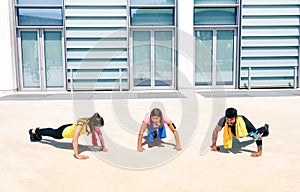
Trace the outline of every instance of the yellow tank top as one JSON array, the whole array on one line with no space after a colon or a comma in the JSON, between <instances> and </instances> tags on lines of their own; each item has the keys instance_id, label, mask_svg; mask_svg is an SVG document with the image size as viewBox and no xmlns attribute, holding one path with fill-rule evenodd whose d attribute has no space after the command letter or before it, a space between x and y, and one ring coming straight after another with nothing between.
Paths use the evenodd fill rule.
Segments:
<instances>
[{"instance_id":1,"label":"yellow tank top","mask_svg":"<svg viewBox=\"0 0 300 192\"><path fill-rule=\"evenodd\" d=\"M82 128L80 132L80 135L88 133L87 132L86 130L87 126L87 122L89 118L81 118L79 119L70 126L66 127L63 131L62 136L65 138L73 138L76 127L76 126L81 124L82 126Z\"/></svg>"}]
</instances>

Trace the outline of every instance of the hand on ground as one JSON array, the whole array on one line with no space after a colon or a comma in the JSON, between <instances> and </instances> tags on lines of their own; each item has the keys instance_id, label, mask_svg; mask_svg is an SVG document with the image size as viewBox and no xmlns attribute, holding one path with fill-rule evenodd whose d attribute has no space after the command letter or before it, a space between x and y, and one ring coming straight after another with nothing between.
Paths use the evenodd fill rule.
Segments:
<instances>
[{"instance_id":1,"label":"hand on ground","mask_svg":"<svg viewBox=\"0 0 300 192\"><path fill-rule=\"evenodd\" d=\"M217 151L221 149L215 145L214 145L212 146L211 147L211 151Z\"/></svg>"},{"instance_id":2,"label":"hand on ground","mask_svg":"<svg viewBox=\"0 0 300 192\"><path fill-rule=\"evenodd\" d=\"M141 152L143 152L145 149L141 147L138 147L138 151Z\"/></svg>"},{"instance_id":3,"label":"hand on ground","mask_svg":"<svg viewBox=\"0 0 300 192\"><path fill-rule=\"evenodd\" d=\"M181 151L182 150L181 147L176 145L175 148L177 151Z\"/></svg>"},{"instance_id":4,"label":"hand on ground","mask_svg":"<svg viewBox=\"0 0 300 192\"><path fill-rule=\"evenodd\" d=\"M90 156L83 155L79 155L75 158L83 160L84 159L88 159L89 157Z\"/></svg>"}]
</instances>

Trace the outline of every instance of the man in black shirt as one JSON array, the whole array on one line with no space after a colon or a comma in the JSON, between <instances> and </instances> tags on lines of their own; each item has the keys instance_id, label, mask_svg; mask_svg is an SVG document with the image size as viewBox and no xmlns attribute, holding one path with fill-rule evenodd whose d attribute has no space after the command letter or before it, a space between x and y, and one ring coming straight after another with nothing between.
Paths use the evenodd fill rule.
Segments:
<instances>
[{"instance_id":1,"label":"man in black shirt","mask_svg":"<svg viewBox=\"0 0 300 192\"><path fill-rule=\"evenodd\" d=\"M220 150L219 149L216 145L218 134L218 132L222 130L223 127L228 128L229 132L230 135L227 137L231 137L231 134L238 138L238 136L243 129L246 134L256 140L257 148L258 148L257 152L253 152L251 156L253 157L257 157L262 155L262 137L264 136L268 136L269 134L269 126L270 125L266 124L262 127L258 129L256 129L253 125L246 117L241 115L237 116L237 110L233 108L228 108L227 110L226 108L225 116L220 119L213 132L212 137L212 146L211 150L214 151ZM224 140L227 138L224 134ZM228 148L232 148L231 147L230 143ZM225 141L224 142L224 149L225 147ZM225 131L224 129L224 133L225 135Z\"/></svg>"}]
</instances>

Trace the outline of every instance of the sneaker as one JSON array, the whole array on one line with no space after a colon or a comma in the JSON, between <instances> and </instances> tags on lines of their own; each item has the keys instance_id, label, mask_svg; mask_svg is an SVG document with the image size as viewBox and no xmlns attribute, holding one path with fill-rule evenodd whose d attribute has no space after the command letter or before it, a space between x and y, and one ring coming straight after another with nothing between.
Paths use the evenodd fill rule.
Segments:
<instances>
[{"instance_id":1,"label":"sneaker","mask_svg":"<svg viewBox=\"0 0 300 192\"><path fill-rule=\"evenodd\" d=\"M251 137L255 140L259 139L258 138L258 134L253 132L250 132L249 135Z\"/></svg>"},{"instance_id":2,"label":"sneaker","mask_svg":"<svg viewBox=\"0 0 300 192\"><path fill-rule=\"evenodd\" d=\"M40 134L34 133L36 134L32 134L36 136L36 140L39 141L43 140L42 139L42 136ZM38 127L37 127L36 130L40 128Z\"/></svg>"},{"instance_id":3,"label":"sneaker","mask_svg":"<svg viewBox=\"0 0 300 192\"><path fill-rule=\"evenodd\" d=\"M269 124L265 124L264 126L266 130L266 132L262 135L264 136L268 136L269 134Z\"/></svg>"},{"instance_id":4,"label":"sneaker","mask_svg":"<svg viewBox=\"0 0 300 192\"><path fill-rule=\"evenodd\" d=\"M34 134L37 141L41 141L42 140L42 136L38 134Z\"/></svg>"},{"instance_id":5,"label":"sneaker","mask_svg":"<svg viewBox=\"0 0 300 192\"><path fill-rule=\"evenodd\" d=\"M30 139L31 142L40 141L41 140L41 136L37 137L37 134L33 134L32 131L34 129L30 129L29 131Z\"/></svg>"},{"instance_id":6,"label":"sneaker","mask_svg":"<svg viewBox=\"0 0 300 192\"><path fill-rule=\"evenodd\" d=\"M35 136L32 132L33 129L30 129L29 132L30 137L30 141L33 142L37 141Z\"/></svg>"},{"instance_id":7,"label":"sneaker","mask_svg":"<svg viewBox=\"0 0 300 192\"><path fill-rule=\"evenodd\" d=\"M264 126L267 130L268 132L269 130L269 124L265 124Z\"/></svg>"}]
</instances>

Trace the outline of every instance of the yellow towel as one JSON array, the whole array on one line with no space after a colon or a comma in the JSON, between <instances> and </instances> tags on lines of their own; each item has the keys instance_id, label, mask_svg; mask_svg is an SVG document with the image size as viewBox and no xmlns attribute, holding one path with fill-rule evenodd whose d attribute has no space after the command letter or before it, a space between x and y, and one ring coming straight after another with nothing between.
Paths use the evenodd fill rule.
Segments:
<instances>
[{"instance_id":1,"label":"yellow towel","mask_svg":"<svg viewBox=\"0 0 300 192\"><path fill-rule=\"evenodd\" d=\"M248 134L246 127L246 125L242 117L238 117L236 121L235 127L236 137L239 138L247 136ZM229 127L227 123L225 123L223 135L223 140L224 148L226 148L227 149L232 148L232 135L231 128Z\"/></svg>"}]
</instances>

